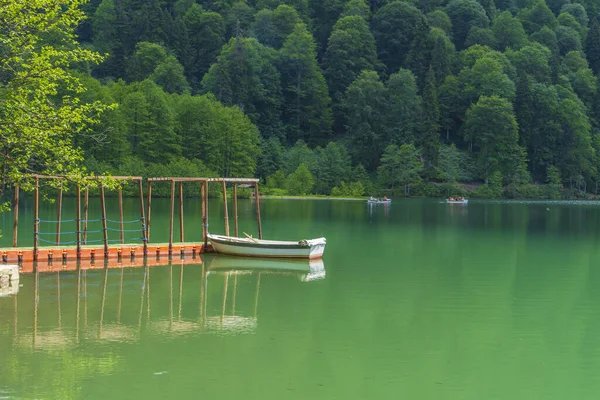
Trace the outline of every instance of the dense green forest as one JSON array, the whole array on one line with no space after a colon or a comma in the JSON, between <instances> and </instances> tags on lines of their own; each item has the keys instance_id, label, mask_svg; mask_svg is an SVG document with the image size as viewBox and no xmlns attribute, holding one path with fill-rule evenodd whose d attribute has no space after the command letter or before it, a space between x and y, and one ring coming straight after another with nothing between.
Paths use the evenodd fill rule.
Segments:
<instances>
[{"instance_id":1,"label":"dense green forest","mask_svg":"<svg viewBox=\"0 0 600 400\"><path fill-rule=\"evenodd\" d=\"M450 192L482 196L545 197L598 195L600 175L600 96L597 79L600 68L600 3L596 0L422 0L407 1L366 0L92 0L80 6L87 18L75 27L77 46L106 56L100 64L84 60L69 66L86 90L79 95L83 102L108 105L91 128L75 136L75 145L84 149L86 169L94 172L146 176L184 175L260 176L270 193L354 195L386 193L439 196ZM57 44L61 39L48 34L44 41Z\"/></svg>"}]
</instances>

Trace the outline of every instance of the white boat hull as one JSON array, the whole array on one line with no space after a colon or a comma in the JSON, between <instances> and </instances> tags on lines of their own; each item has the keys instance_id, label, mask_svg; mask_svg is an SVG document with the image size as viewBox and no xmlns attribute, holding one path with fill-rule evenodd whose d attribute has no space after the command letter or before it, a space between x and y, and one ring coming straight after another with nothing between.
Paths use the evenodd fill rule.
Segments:
<instances>
[{"instance_id":1,"label":"white boat hull","mask_svg":"<svg viewBox=\"0 0 600 400\"><path fill-rule=\"evenodd\" d=\"M382 201L376 200L368 200L367 202L370 204L390 204L391 202L391 200L380 200Z\"/></svg>"},{"instance_id":2,"label":"white boat hull","mask_svg":"<svg viewBox=\"0 0 600 400\"><path fill-rule=\"evenodd\" d=\"M453 204L468 204L468 199L465 200L455 201L450 200L446 199L446 203Z\"/></svg>"},{"instance_id":3,"label":"white boat hull","mask_svg":"<svg viewBox=\"0 0 600 400\"><path fill-rule=\"evenodd\" d=\"M324 252L326 242L324 238L298 242L284 241L272 241L244 238L239 238L209 234L208 237L215 252L229 255L249 257L288 258L301 259L318 259L322 257Z\"/></svg>"}]
</instances>

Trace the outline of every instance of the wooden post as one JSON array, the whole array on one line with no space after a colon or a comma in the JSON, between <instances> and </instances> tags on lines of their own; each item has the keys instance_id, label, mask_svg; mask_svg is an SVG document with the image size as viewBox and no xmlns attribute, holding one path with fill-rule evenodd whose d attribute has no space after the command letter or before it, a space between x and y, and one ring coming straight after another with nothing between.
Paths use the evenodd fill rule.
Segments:
<instances>
[{"instance_id":1,"label":"wooden post","mask_svg":"<svg viewBox=\"0 0 600 400\"><path fill-rule=\"evenodd\" d=\"M223 196L224 206L224 215L225 231L225 235L229 237L229 224L228 209L227 205L226 186L226 182L222 181Z\"/></svg>"},{"instance_id":2,"label":"wooden post","mask_svg":"<svg viewBox=\"0 0 600 400\"><path fill-rule=\"evenodd\" d=\"M37 261L38 251L38 247L39 225L39 182L38 178L35 178L34 202L34 242L33 257L34 261Z\"/></svg>"},{"instance_id":3,"label":"wooden post","mask_svg":"<svg viewBox=\"0 0 600 400\"><path fill-rule=\"evenodd\" d=\"M206 202L205 194L207 182L205 181L201 183L201 206L202 228L202 240L204 244L204 250L206 250L207 241L207 237L206 214L206 207L205 200Z\"/></svg>"},{"instance_id":4,"label":"wooden post","mask_svg":"<svg viewBox=\"0 0 600 400\"><path fill-rule=\"evenodd\" d=\"M142 231L143 249L144 255L148 254L147 253L148 232L145 219L144 205L143 194L143 186L142 179L138 179L138 187L140 202L140 214L142 226ZM148 182L149 192L150 190L150 182ZM149 213L150 206L148 211Z\"/></svg>"},{"instance_id":5,"label":"wooden post","mask_svg":"<svg viewBox=\"0 0 600 400\"><path fill-rule=\"evenodd\" d=\"M87 243L87 227L88 221L89 199L89 188L86 186L84 193L84 214L83 235L83 244L86 245Z\"/></svg>"},{"instance_id":6,"label":"wooden post","mask_svg":"<svg viewBox=\"0 0 600 400\"><path fill-rule=\"evenodd\" d=\"M204 228L205 232L204 241L204 251L206 251L208 242L208 240L207 236L209 231L208 228L208 213L209 207L208 202L209 182L205 180L204 185L204 206L205 210L204 217Z\"/></svg>"},{"instance_id":7,"label":"wooden post","mask_svg":"<svg viewBox=\"0 0 600 400\"><path fill-rule=\"evenodd\" d=\"M257 220L258 230L259 239L262 239L262 229L261 225L260 208L260 201L258 187L258 182L254 182L255 191L256 211L256 216Z\"/></svg>"},{"instance_id":8,"label":"wooden post","mask_svg":"<svg viewBox=\"0 0 600 400\"><path fill-rule=\"evenodd\" d=\"M171 201L170 214L169 247L169 255L173 254L172 253L173 233L174 209L175 186L175 181L171 179Z\"/></svg>"},{"instance_id":9,"label":"wooden post","mask_svg":"<svg viewBox=\"0 0 600 400\"><path fill-rule=\"evenodd\" d=\"M57 213L57 220L56 241L57 247L60 243L61 222L62 206L62 185L61 185L58 190L58 194Z\"/></svg>"},{"instance_id":10,"label":"wooden post","mask_svg":"<svg viewBox=\"0 0 600 400\"><path fill-rule=\"evenodd\" d=\"M184 242L184 226L183 199L183 182L179 182L179 209L180 231L180 242Z\"/></svg>"},{"instance_id":11,"label":"wooden post","mask_svg":"<svg viewBox=\"0 0 600 400\"><path fill-rule=\"evenodd\" d=\"M151 213L152 185L152 181L148 181L148 198L147 213L146 234L146 243L150 241L150 225Z\"/></svg>"},{"instance_id":12,"label":"wooden post","mask_svg":"<svg viewBox=\"0 0 600 400\"><path fill-rule=\"evenodd\" d=\"M76 258L79 260L81 256L81 195L80 186L78 185L76 189L76 254L77 254Z\"/></svg>"},{"instance_id":13,"label":"wooden post","mask_svg":"<svg viewBox=\"0 0 600 400\"><path fill-rule=\"evenodd\" d=\"M123 212L123 206L122 189L119 188L118 191L119 212L120 230L120 241L122 245L124 243L124 239Z\"/></svg>"},{"instance_id":14,"label":"wooden post","mask_svg":"<svg viewBox=\"0 0 600 400\"><path fill-rule=\"evenodd\" d=\"M18 241L18 219L19 195L20 190L19 185L15 185L14 190L13 217L14 215L13 232L13 247L17 247Z\"/></svg>"},{"instance_id":15,"label":"wooden post","mask_svg":"<svg viewBox=\"0 0 600 400\"><path fill-rule=\"evenodd\" d=\"M239 236L238 229L238 216L237 195L237 183L234 182L233 189L233 198L234 218L234 236L237 237Z\"/></svg>"},{"instance_id":16,"label":"wooden post","mask_svg":"<svg viewBox=\"0 0 600 400\"><path fill-rule=\"evenodd\" d=\"M102 183L100 185L100 198L101 202L102 222L103 231L104 249L104 254L105 258L108 257L108 241L107 224L106 213L105 202L104 187Z\"/></svg>"}]
</instances>

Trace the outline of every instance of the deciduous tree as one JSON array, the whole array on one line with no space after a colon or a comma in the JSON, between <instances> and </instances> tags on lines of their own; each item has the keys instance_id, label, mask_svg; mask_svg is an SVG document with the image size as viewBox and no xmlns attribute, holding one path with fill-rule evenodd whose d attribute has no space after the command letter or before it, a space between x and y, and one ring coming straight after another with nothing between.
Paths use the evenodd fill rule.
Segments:
<instances>
[{"instance_id":1,"label":"deciduous tree","mask_svg":"<svg viewBox=\"0 0 600 400\"><path fill-rule=\"evenodd\" d=\"M361 16L348 16L340 19L335 25L329 40L327 50L324 57L324 73L327 80L332 98L335 102L340 102L347 88L358 76L364 70L376 70L379 65L377 58L377 51L374 38L369 29L367 22Z\"/></svg>"},{"instance_id":2,"label":"deciduous tree","mask_svg":"<svg viewBox=\"0 0 600 400\"><path fill-rule=\"evenodd\" d=\"M280 74L275 65L277 55L274 50L262 45L255 38L233 38L223 48L217 59L203 79L202 84L204 91L213 93L217 99L227 106L236 105L258 126L261 133L265 138L276 136L281 138L285 137L281 124L281 107L282 103Z\"/></svg>"},{"instance_id":3,"label":"deciduous tree","mask_svg":"<svg viewBox=\"0 0 600 400\"><path fill-rule=\"evenodd\" d=\"M481 178L487 182L493 172L498 171L506 179L514 174L524 161L524 154L518 143L518 125L514 114L512 105L507 99L496 96L485 97L485 95L467 111L467 117L465 123L465 138L473 143Z\"/></svg>"},{"instance_id":4,"label":"deciduous tree","mask_svg":"<svg viewBox=\"0 0 600 400\"><path fill-rule=\"evenodd\" d=\"M475 0L451 0L445 10L452 22L455 47L460 50L465 48L465 43L471 27L486 28L489 26L489 19L482 5Z\"/></svg>"},{"instance_id":5,"label":"deciduous tree","mask_svg":"<svg viewBox=\"0 0 600 400\"><path fill-rule=\"evenodd\" d=\"M26 174L33 172L45 174L81 174L82 151L72 145L74 137L87 131L88 127L97 122L99 115L108 107L98 101L82 103L79 97L86 89L71 69L77 63L96 63L102 60L99 54L81 48L75 40L74 29L84 17L77 0L52 0L26 1L0 0L0 106L0 128L3 138L0 142L0 151L3 161L0 171L0 195L7 185L21 181ZM52 45L46 40L49 36L53 38Z\"/></svg>"},{"instance_id":6,"label":"deciduous tree","mask_svg":"<svg viewBox=\"0 0 600 400\"><path fill-rule=\"evenodd\" d=\"M374 171L385 144L387 97L387 92L377 73L373 71L363 71L359 77L348 87L343 102L343 106L346 116L346 128L351 147L351 154L354 160L363 164L367 170Z\"/></svg>"},{"instance_id":7,"label":"deciduous tree","mask_svg":"<svg viewBox=\"0 0 600 400\"><path fill-rule=\"evenodd\" d=\"M381 158L381 165L377 168L378 179L381 186L387 189L391 189L394 195L397 186L402 186L405 197L410 195L410 188L412 184L418 183L421 179L419 174L423 168L423 164L420 158L420 154L413 144L403 144L402 146L392 145L387 146Z\"/></svg>"},{"instance_id":8,"label":"deciduous tree","mask_svg":"<svg viewBox=\"0 0 600 400\"><path fill-rule=\"evenodd\" d=\"M404 62L413 45L413 43L419 34L426 35L429 28L427 28L424 34L422 27L429 27L424 16L419 9L402 1L396 1L388 4L379 9L374 15L372 25L373 33L379 54L379 58L387 67L389 71L397 71L401 66L405 66Z\"/></svg>"}]
</instances>

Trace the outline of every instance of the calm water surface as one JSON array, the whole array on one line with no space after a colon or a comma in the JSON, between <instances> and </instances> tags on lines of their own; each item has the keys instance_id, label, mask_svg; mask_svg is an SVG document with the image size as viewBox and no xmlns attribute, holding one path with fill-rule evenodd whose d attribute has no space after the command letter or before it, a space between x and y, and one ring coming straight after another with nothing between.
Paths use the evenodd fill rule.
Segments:
<instances>
[{"instance_id":1,"label":"calm water surface","mask_svg":"<svg viewBox=\"0 0 600 400\"><path fill-rule=\"evenodd\" d=\"M442 204L434 200L400 200L389 206L348 201L292 200L265 200L262 204L263 229L265 238L299 239L325 236L328 241L323 264L253 263L217 256L202 257L197 264L142 268L101 268L76 272L53 272L22 276L17 296L0 297L0 398L128 399L133 398L291 399L598 399L600 382L600 204L473 202L467 206ZM152 241L165 241L168 236L168 200L153 201ZM199 240L199 203L186 201L185 240ZM240 201L240 231L256 234L252 201ZM30 241L31 207L26 204L21 211L20 245ZM210 204L212 232L223 233L221 205L216 200ZM3 245L10 244L11 216L3 214ZM132 221L138 217L135 200L127 200L125 216ZM63 218L73 218L72 201L66 200ZM53 205L47 205L42 218L53 219ZM53 231L52 223L42 223L42 231ZM109 205L109 219L117 212L112 201ZM90 219L98 209L92 205ZM73 230L64 222L63 231Z\"/></svg>"}]
</instances>

